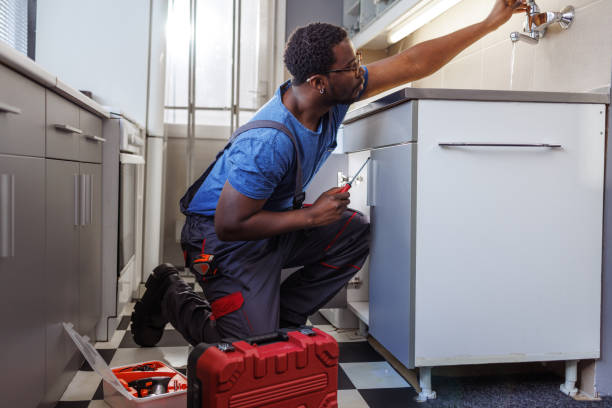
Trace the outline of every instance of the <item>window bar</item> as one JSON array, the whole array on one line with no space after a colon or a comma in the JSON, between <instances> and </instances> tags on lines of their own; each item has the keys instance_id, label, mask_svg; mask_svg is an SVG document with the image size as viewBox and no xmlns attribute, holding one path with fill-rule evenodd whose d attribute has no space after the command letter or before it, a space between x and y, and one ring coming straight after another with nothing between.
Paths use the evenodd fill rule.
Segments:
<instances>
[{"instance_id":1,"label":"window bar","mask_svg":"<svg viewBox=\"0 0 612 408\"><path fill-rule=\"evenodd\" d=\"M236 55L237 64L236 71L236 95L235 118L235 126L236 130L239 126L240 100L240 79L241 57L241 17L242 11L241 4L241 0L237 0L238 4L237 11L237 34L235 40L237 50Z\"/></svg>"},{"instance_id":2,"label":"window bar","mask_svg":"<svg viewBox=\"0 0 612 408\"><path fill-rule=\"evenodd\" d=\"M235 36L236 30L236 4L238 0L233 0L233 11L232 18L233 22L232 31L232 66L231 73L232 71L231 86L231 99L230 104L231 108L230 117L230 138L234 131L234 123L235 101L235 90L236 84L235 78L236 60L235 56L236 50L236 40Z\"/></svg>"},{"instance_id":3,"label":"window bar","mask_svg":"<svg viewBox=\"0 0 612 408\"><path fill-rule=\"evenodd\" d=\"M195 73L196 63L196 18L197 4L196 0L190 0L190 34L188 78L188 122L187 126L186 163L186 186L189 186L192 182L193 177L192 172L193 150L195 135L195 95L196 77Z\"/></svg>"}]
</instances>

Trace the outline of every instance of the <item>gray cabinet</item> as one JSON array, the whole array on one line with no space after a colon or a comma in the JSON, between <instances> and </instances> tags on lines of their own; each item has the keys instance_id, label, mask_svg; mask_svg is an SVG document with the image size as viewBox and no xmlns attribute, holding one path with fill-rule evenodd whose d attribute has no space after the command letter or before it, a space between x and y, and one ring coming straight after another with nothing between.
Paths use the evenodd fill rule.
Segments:
<instances>
[{"instance_id":1,"label":"gray cabinet","mask_svg":"<svg viewBox=\"0 0 612 408\"><path fill-rule=\"evenodd\" d=\"M44 159L38 158L0 155L0 274L2 281L0 288L0 297L2 304L0 308L0 320L3 326L0 354L4 372L0 386L2 405L9 407L35 407L43 396L45 379L43 365L45 358L45 311L43 300L46 290L44 275L47 269L44 264L44 249L45 245L44 226L45 213L44 202ZM26 367L27 379L20 375Z\"/></svg>"},{"instance_id":2,"label":"gray cabinet","mask_svg":"<svg viewBox=\"0 0 612 408\"><path fill-rule=\"evenodd\" d=\"M370 308L369 313L370 333L407 367L414 367L414 257L415 245L413 224L414 220L414 210L415 184L411 180L416 176L413 164L416 158L416 143L405 144L371 150L368 189L368 202L370 206L371 228L372 237L371 242L369 291Z\"/></svg>"},{"instance_id":3,"label":"gray cabinet","mask_svg":"<svg viewBox=\"0 0 612 408\"><path fill-rule=\"evenodd\" d=\"M0 358L7 373L27 373L27 378L17 375L5 376L0 387L2 406L21 407L54 407L82 362L82 357L63 329L62 322L73 322L80 333L95 338L95 328L101 313L101 267L102 145L102 119L0 64L0 275L3 279L0 290L3 345Z\"/></svg>"},{"instance_id":4,"label":"gray cabinet","mask_svg":"<svg viewBox=\"0 0 612 408\"><path fill-rule=\"evenodd\" d=\"M73 343L63 329L62 322L73 322L81 334L95 338L95 326L100 315L101 299L101 165L48 159L46 162L47 180L46 212L53 215L47 217L47 246L45 267L46 273L45 285L47 289L46 304L47 315L46 334L46 358L47 398L51 401L58 399L79 366L82 360Z\"/></svg>"},{"instance_id":5,"label":"gray cabinet","mask_svg":"<svg viewBox=\"0 0 612 408\"><path fill-rule=\"evenodd\" d=\"M0 64L0 153L24 155L42 157L45 152L45 89L23 77L19 74Z\"/></svg>"},{"instance_id":6,"label":"gray cabinet","mask_svg":"<svg viewBox=\"0 0 612 408\"><path fill-rule=\"evenodd\" d=\"M62 322L73 322L76 326L79 321L79 230L80 226L79 199L80 176L79 171L79 163L59 160L46 160L47 184L46 197L46 237L45 274L46 302L45 309L47 313L46 332L46 399L51 402L58 400L77 369L79 361L74 359L78 350L63 329Z\"/></svg>"}]
</instances>

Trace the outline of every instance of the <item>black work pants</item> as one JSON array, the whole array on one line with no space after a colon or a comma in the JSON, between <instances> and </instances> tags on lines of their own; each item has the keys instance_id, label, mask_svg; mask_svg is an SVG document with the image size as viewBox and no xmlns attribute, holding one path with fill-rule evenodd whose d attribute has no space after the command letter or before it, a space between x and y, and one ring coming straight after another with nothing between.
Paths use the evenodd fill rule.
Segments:
<instances>
[{"instance_id":1,"label":"black work pants","mask_svg":"<svg viewBox=\"0 0 612 408\"><path fill-rule=\"evenodd\" d=\"M279 328L279 321L296 325L305 324L306 319L332 298L362 266L369 252L369 223L361 213L348 209L339 221L326 226L296 231L263 240L227 242L217 239L213 217L188 216L182 232L181 243L184 251L186 262L202 287L206 298L212 305L211 316L221 337L243 338L271 332ZM211 341L206 339L197 339L197 332L204 336L205 331L189 326L194 324L201 325L201 309L192 305L198 302L197 297L186 293L182 286L181 294L165 304L172 323L190 342ZM215 257L207 271L193 263L204 254L210 254ZM281 269L302 266L280 285ZM185 303L192 303L191 308Z\"/></svg>"}]
</instances>

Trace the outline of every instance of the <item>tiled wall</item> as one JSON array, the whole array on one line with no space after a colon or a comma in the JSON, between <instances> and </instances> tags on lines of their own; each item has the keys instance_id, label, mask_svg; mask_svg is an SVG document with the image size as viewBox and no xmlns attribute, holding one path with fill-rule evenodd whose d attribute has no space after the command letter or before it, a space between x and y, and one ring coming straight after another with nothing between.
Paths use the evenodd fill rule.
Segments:
<instances>
[{"instance_id":1,"label":"tiled wall","mask_svg":"<svg viewBox=\"0 0 612 408\"><path fill-rule=\"evenodd\" d=\"M610 86L612 60L612 0L538 0L541 11L559 11L568 4L576 8L575 21L569 30L563 32L558 25L551 26L543 39L536 45L520 42L516 44L511 89L511 70L513 45L509 38L510 31L521 31L526 18L524 13L515 15L504 25L468 48L435 74L413 83L417 87L552 91L590 91ZM492 0L464 0L459 4L408 37L388 49L388 54L392 55L420 42L446 34L481 20L487 16L492 6Z\"/></svg>"}]
</instances>

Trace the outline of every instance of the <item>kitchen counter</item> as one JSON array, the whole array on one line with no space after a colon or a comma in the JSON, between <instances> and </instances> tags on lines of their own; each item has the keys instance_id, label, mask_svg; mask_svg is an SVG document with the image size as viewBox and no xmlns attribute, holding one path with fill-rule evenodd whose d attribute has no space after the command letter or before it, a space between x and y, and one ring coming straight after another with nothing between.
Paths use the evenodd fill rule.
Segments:
<instances>
[{"instance_id":1,"label":"kitchen counter","mask_svg":"<svg viewBox=\"0 0 612 408\"><path fill-rule=\"evenodd\" d=\"M413 88L408 87L383 97L348 113L343 123L348 124L400 104L416 99L443 100L484 101L499 102L530 102L563 103L610 104L610 95L602 93L582 93L519 91L484 90L462 89Z\"/></svg>"},{"instance_id":2,"label":"kitchen counter","mask_svg":"<svg viewBox=\"0 0 612 408\"><path fill-rule=\"evenodd\" d=\"M101 117L110 118L110 112L95 101L63 82L57 77L45 70L25 55L14 49L0 40L0 62L49 89L59 94L87 110Z\"/></svg>"}]
</instances>

